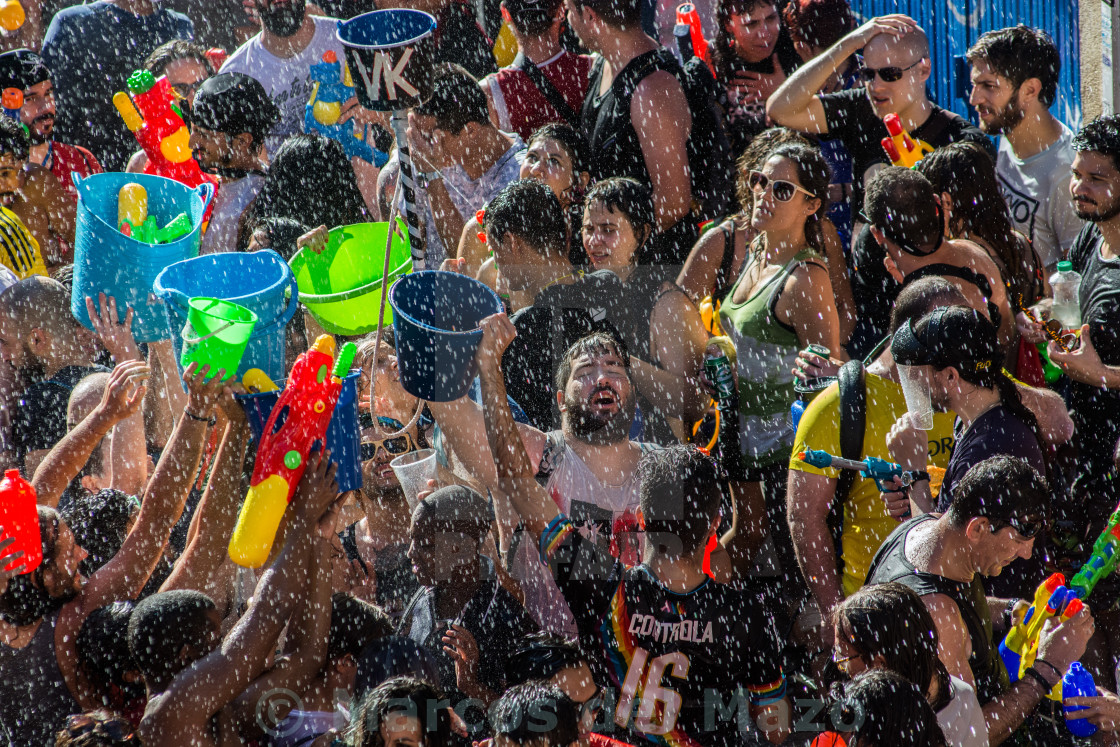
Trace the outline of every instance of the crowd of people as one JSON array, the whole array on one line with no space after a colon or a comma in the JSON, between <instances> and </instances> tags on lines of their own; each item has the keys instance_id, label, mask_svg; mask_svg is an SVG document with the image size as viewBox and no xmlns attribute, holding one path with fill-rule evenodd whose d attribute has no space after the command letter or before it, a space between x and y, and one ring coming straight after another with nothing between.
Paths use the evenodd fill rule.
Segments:
<instances>
[{"instance_id":1,"label":"crowd of people","mask_svg":"<svg viewBox=\"0 0 1120 747\"><path fill-rule=\"evenodd\" d=\"M1120 116L1104 116L1073 130L1052 114L1063 59L1047 33L1022 25L985 32L968 51L971 122L929 98L934 34L903 14L857 20L846 0L700 0L694 4L708 49L678 43L673 3L638 0L104 0L85 4L27 1L24 25L0 39L0 377L0 460L34 487L43 560L35 569L0 525L0 742L11 747L145 745L609 747L613 745L1080 745L1086 723L1094 745L1120 744L1120 583L1109 578L1044 622L1039 586L1051 573L1077 574L1120 499ZM424 401L401 382L414 362L386 325L357 342L361 488L342 492L330 450L311 453L265 565L239 567L227 554L258 450L236 380L197 362L182 369L171 340L136 342L132 310L103 293L83 299L92 329L71 313L80 180L103 171L143 172L149 163L111 101L136 69L167 78L189 130L192 157L219 185L199 252L322 252L333 228L415 212L428 268L470 276L499 294L505 309L482 320L471 393L450 402ZM387 113L340 101L337 115L388 160L349 157L340 142L304 128L315 63L346 60L336 21L398 6L435 16L430 84L407 114L407 165ZM435 452L438 476L418 489L402 483L390 462L426 448ZM323 330L305 308L285 329L289 367ZM886 117L895 115L920 160L888 154ZM1000 649L1008 632L1031 631L1022 671ZM1095 689L1063 698L1062 679L1088 670ZM406 200L404 166L411 165L416 198Z\"/></svg>"}]
</instances>

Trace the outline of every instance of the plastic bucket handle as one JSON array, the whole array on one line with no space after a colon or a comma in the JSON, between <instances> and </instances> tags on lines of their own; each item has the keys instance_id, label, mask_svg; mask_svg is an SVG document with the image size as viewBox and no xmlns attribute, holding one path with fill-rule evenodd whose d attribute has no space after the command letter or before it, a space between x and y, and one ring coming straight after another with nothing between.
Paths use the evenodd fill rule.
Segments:
<instances>
[{"instance_id":1,"label":"plastic bucket handle","mask_svg":"<svg viewBox=\"0 0 1120 747\"><path fill-rule=\"evenodd\" d=\"M202 202L202 207L204 215L212 200L216 193L216 189L214 185L208 182L203 182L193 191L198 195Z\"/></svg>"},{"instance_id":2,"label":"plastic bucket handle","mask_svg":"<svg viewBox=\"0 0 1120 747\"><path fill-rule=\"evenodd\" d=\"M201 337L189 337L187 334L187 328L194 328L189 323L185 325L181 333L181 337L186 344L196 344L211 338L231 327L234 322L230 321L219 327L208 334Z\"/></svg>"}]
</instances>

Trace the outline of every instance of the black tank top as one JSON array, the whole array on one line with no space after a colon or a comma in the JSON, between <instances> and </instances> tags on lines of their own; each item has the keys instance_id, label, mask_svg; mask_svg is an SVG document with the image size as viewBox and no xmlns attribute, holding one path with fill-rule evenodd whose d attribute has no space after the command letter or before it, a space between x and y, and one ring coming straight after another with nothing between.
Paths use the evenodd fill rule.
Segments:
<instances>
[{"instance_id":1,"label":"black tank top","mask_svg":"<svg viewBox=\"0 0 1120 747\"><path fill-rule=\"evenodd\" d=\"M42 620L30 643L19 650L0 643L0 736L7 740L4 744L37 747L54 744L57 732L64 727L68 716L79 713L83 710L70 693L59 668L55 646L55 632L59 611L57 610Z\"/></svg>"},{"instance_id":2,"label":"black tank top","mask_svg":"<svg viewBox=\"0 0 1120 747\"><path fill-rule=\"evenodd\" d=\"M872 560L867 580L868 585L896 581L910 588L921 596L936 594L946 595L956 603L970 636L972 651L969 662L975 681L977 695L981 705L985 705L1010 688L1010 682L998 650L992 639L991 615L982 583L978 575L969 583L954 581L938 575L917 570L905 557L906 537L915 526L936 518L927 514L911 520L901 525L886 539Z\"/></svg>"}]
</instances>

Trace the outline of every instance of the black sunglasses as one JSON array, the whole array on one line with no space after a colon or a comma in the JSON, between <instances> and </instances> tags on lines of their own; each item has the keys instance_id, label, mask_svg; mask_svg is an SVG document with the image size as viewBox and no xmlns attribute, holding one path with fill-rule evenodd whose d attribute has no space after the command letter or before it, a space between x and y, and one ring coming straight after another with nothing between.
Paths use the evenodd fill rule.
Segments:
<instances>
[{"instance_id":1,"label":"black sunglasses","mask_svg":"<svg viewBox=\"0 0 1120 747\"><path fill-rule=\"evenodd\" d=\"M1046 525L1045 519L1036 518L1028 519L1019 519L1015 518L1001 519L995 519L988 517L991 526L991 530L993 534L1006 527L1012 527L1021 535L1024 540L1028 540L1032 539L1038 535Z\"/></svg>"},{"instance_id":2,"label":"black sunglasses","mask_svg":"<svg viewBox=\"0 0 1120 747\"><path fill-rule=\"evenodd\" d=\"M790 201L798 191L811 198L816 198L814 194L796 184L785 180L773 179L759 171L751 171L748 177L748 185L754 192L765 192L768 186L772 185L774 198L784 203Z\"/></svg>"},{"instance_id":3,"label":"black sunglasses","mask_svg":"<svg viewBox=\"0 0 1120 747\"><path fill-rule=\"evenodd\" d=\"M861 67L858 73L861 79L866 82L872 82L877 75L883 81L889 83L896 82L902 78L904 73L914 68L927 58L923 56L912 64L906 67L890 66L879 68L871 68L864 66Z\"/></svg>"}]
</instances>

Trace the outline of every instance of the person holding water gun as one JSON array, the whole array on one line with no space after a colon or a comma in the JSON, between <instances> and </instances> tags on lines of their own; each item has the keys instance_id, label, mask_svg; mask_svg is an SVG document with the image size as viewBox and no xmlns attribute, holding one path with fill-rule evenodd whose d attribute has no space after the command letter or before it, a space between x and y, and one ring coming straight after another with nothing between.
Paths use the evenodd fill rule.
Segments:
<instances>
[{"instance_id":1,"label":"person holding water gun","mask_svg":"<svg viewBox=\"0 0 1120 747\"><path fill-rule=\"evenodd\" d=\"M998 576L1014 558L1030 556L1036 536L1044 529L1049 510L1049 489L1044 479L1024 459L995 455L973 466L954 489L952 502L944 514L924 514L903 524L887 538L872 562L867 584L878 584L897 581L917 592L934 619L940 640L939 655L949 673L974 686L985 716L991 746L1003 743L1038 707L1075 661L1080 659L1094 630L1094 621L1087 605L1065 620L1060 617L1040 621L1036 659L1023 678L1011 684L992 633L992 613L981 578ZM1032 732L1045 726L1031 722Z\"/></svg>"}]
</instances>

